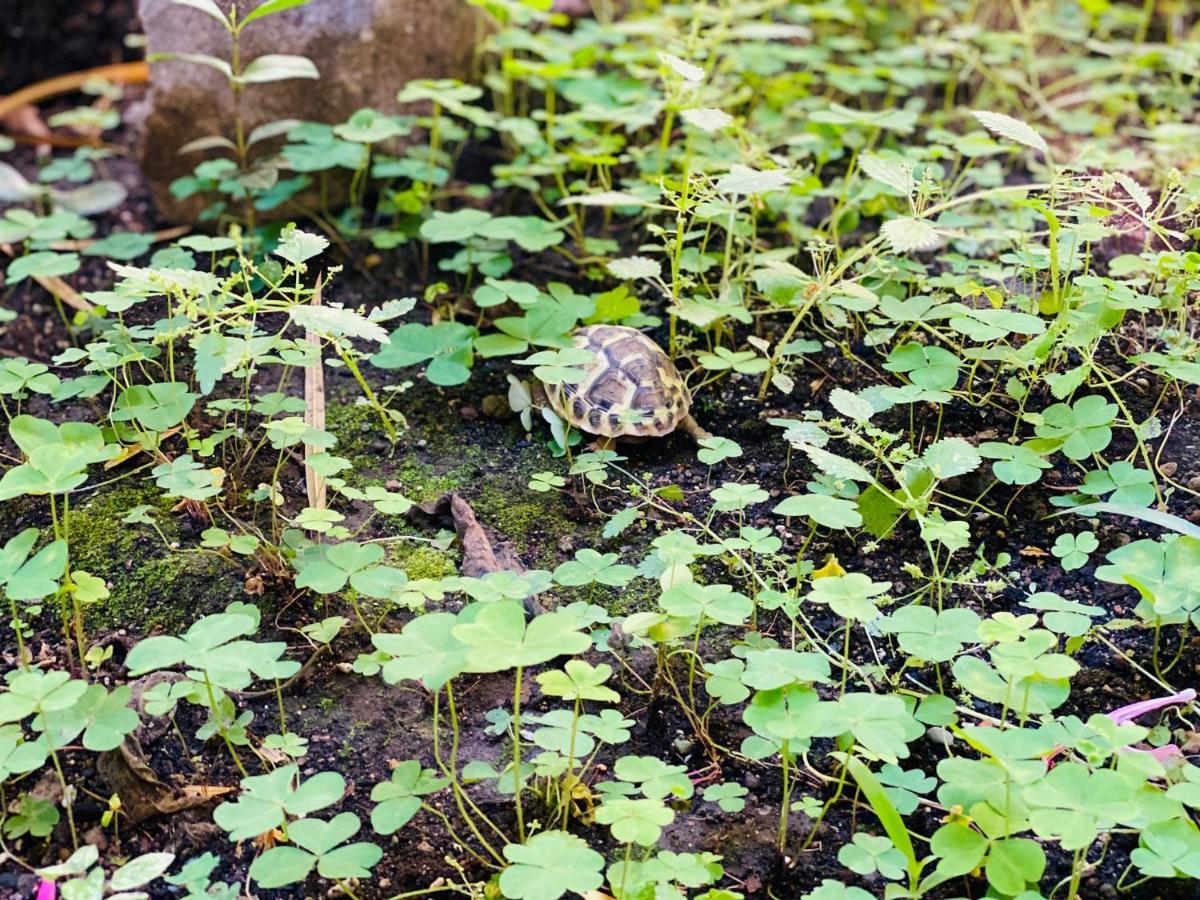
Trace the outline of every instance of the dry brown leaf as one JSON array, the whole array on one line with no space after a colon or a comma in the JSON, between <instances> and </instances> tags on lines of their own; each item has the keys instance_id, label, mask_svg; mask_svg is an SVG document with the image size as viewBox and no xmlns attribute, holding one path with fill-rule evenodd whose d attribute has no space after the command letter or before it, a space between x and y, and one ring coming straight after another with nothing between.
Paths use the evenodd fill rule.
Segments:
<instances>
[{"instance_id":1,"label":"dry brown leaf","mask_svg":"<svg viewBox=\"0 0 1200 900\"><path fill-rule=\"evenodd\" d=\"M497 571L525 572L524 566L511 544L498 536L490 534L478 521L470 504L456 493L450 492L433 501L414 506L408 516L434 524L450 520L463 546L463 562L460 573L467 577L479 577Z\"/></svg>"},{"instance_id":2,"label":"dry brown leaf","mask_svg":"<svg viewBox=\"0 0 1200 900\"><path fill-rule=\"evenodd\" d=\"M126 446L114 457L103 464L103 469L108 470L120 465L124 462L142 453L145 449L142 444L139 443ZM182 430L182 426L177 426L160 433L160 444L167 438L172 436L178 433Z\"/></svg>"},{"instance_id":3,"label":"dry brown leaf","mask_svg":"<svg viewBox=\"0 0 1200 900\"><path fill-rule=\"evenodd\" d=\"M202 805L234 791L232 787L208 785L186 785L174 788L162 782L147 762L136 738L129 737L117 749L100 754L97 761L97 770L107 784L110 791L119 795L123 813L133 825L157 815L168 815Z\"/></svg>"}]
</instances>

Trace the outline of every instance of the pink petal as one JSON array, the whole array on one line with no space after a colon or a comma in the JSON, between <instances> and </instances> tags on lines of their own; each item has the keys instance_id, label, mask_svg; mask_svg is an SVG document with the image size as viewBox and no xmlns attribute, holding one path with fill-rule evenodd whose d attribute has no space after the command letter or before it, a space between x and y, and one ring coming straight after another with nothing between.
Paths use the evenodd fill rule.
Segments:
<instances>
[{"instance_id":1,"label":"pink petal","mask_svg":"<svg viewBox=\"0 0 1200 900\"><path fill-rule=\"evenodd\" d=\"M57 896L57 890L55 882L43 879L39 883L36 895L35 900L54 900Z\"/></svg>"},{"instance_id":2,"label":"pink petal","mask_svg":"<svg viewBox=\"0 0 1200 900\"><path fill-rule=\"evenodd\" d=\"M1196 691L1192 689L1186 689L1176 694L1126 705L1107 713L1108 717L1118 725L1134 720L1146 714L1168 706L1184 704L1190 702L1196 698Z\"/></svg>"}]
</instances>

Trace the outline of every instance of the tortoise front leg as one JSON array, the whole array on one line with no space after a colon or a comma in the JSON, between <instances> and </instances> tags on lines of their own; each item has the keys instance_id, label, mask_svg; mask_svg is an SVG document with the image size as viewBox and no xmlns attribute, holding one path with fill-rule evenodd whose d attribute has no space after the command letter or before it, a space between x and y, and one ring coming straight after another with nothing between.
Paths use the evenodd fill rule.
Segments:
<instances>
[{"instance_id":1,"label":"tortoise front leg","mask_svg":"<svg viewBox=\"0 0 1200 900\"><path fill-rule=\"evenodd\" d=\"M678 427L691 437L697 443L705 439L711 438L713 435L702 427L691 414L687 414L680 422Z\"/></svg>"},{"instance_id":2,"label":"tortoise front leg","mask_svg":"<svg viewBox=\"0 0 1200 900\"><path fill-rule=\"evenodd\" d=\"M610 450L615 450L617 441L616 437L606 436L596 436L594 440L589 444L589 449L594 452L600 452Z\"/></svg>"}]
</instances>

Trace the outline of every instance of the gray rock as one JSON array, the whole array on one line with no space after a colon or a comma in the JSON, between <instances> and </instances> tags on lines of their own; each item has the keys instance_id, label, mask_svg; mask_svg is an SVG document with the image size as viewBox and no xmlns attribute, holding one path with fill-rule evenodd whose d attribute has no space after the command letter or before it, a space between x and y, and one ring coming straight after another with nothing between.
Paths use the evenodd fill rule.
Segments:
<instances>
[{"instance_id":1,"label":"gray rock","mask_svg":"<svg viewBox=\"0 0 1200 900\"><path fill-rule=\"evenodd\" d=\"M247 62L265 53L295 54L312 59L321 74L320 80L302 79L246 86L241 107L248 130L267 122L289 118L336 124L365 106L391 113L402 112L395 96L407 81L420 78L467 78L478 41L484 32L485 18L464 0L314 0L310 5L288 10L250 24L242 33L242 59ZM206 155L198 152L180 156L177 149L196 138L214 134L234 136L233 96L223 75L205 66L174 60L151 63L151 86L144 115L140 147L141 164L164 218L181 221L193 220L205 204L197 197L183 203L174 199L167 188L174 179L188 174ZM229 59L230 39L220 24L199 10L164 0L139 0L139 12L147 41L147 53L198 53ZM263 0L244 0L239 4L243 15ZM234 0L215 0L226 11ZM273 150L279 140L267 143Z\"/></svg>"}]
</instances>

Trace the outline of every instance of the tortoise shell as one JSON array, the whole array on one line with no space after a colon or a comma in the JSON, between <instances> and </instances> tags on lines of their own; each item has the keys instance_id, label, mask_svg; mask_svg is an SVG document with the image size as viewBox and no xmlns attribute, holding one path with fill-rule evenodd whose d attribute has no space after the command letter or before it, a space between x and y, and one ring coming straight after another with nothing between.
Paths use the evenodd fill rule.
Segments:
<instances>
[{"instance_id":1,"label":"tortoise shell","mask_svg":"<svg viewBox=\"0 0 1200 900\"><path fill-rule=\"evenodd\" d=\"M547 386L547 397L553 409L574 427L605 438L628 437L656 437L670 433L688 415L691 399L683 380L671 359L655 342L634 328L614 325L594 325L577 329L573 345L596 354L587 366L585 378L577 384Z\"/></svg>"}]
</instances>

